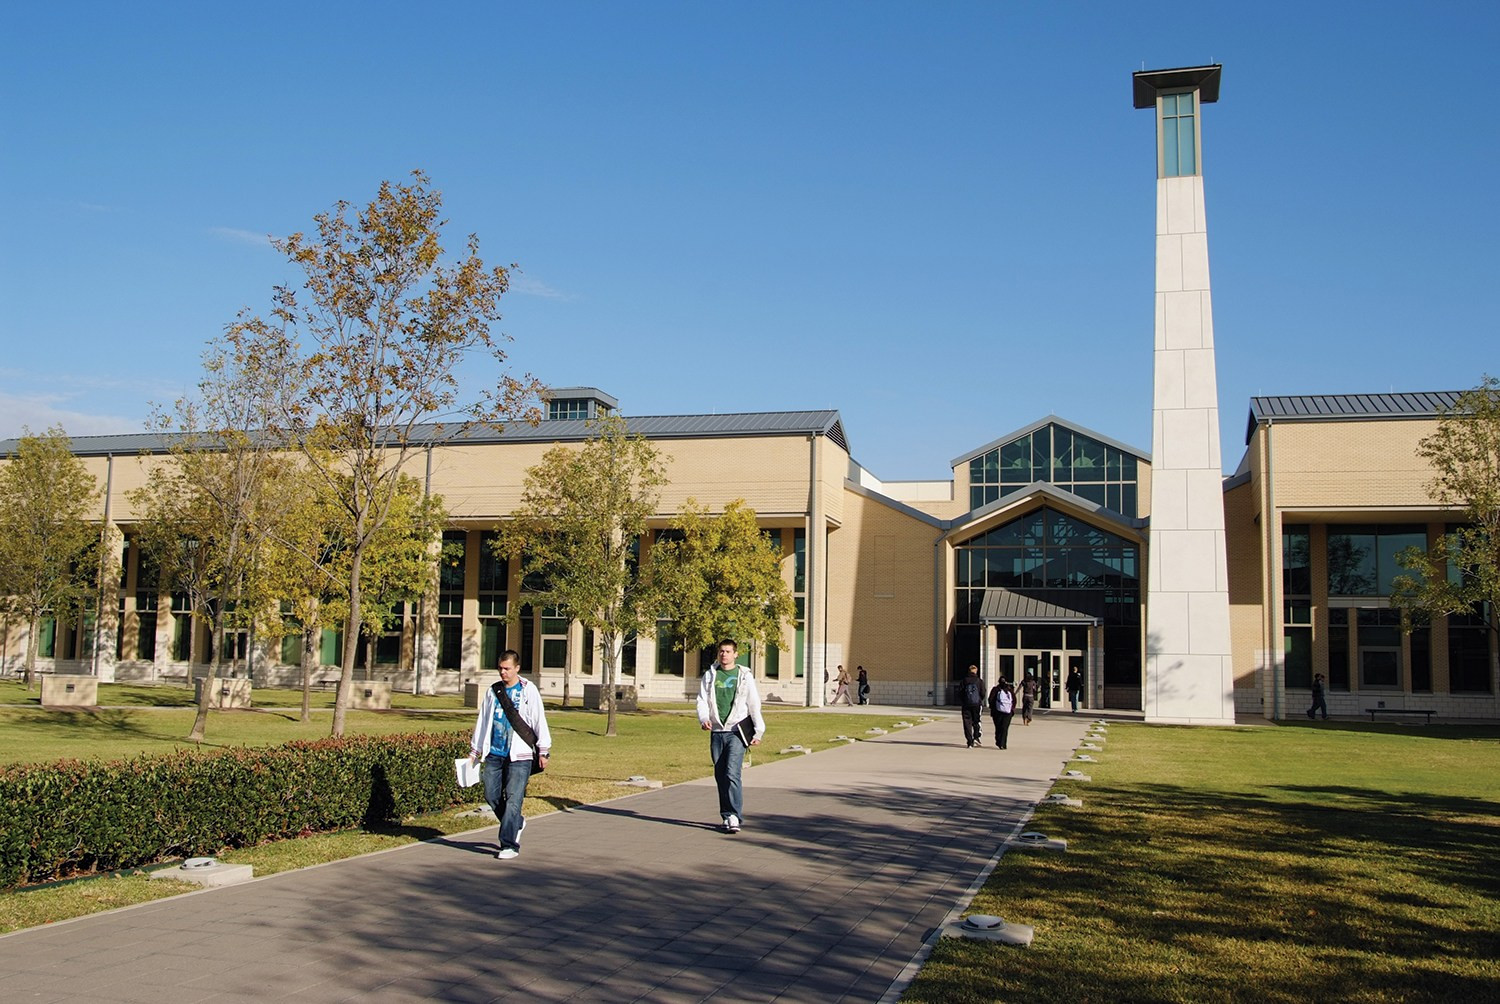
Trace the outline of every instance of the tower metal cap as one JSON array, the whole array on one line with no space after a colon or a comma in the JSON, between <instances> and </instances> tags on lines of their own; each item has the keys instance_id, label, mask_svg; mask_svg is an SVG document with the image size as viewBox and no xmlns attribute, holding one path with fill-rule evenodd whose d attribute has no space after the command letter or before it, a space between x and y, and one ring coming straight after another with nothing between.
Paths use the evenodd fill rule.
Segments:
<instances>
[{"instance_id":1,"label":"tower metal cap","mask_svg":"<svg viewBox=\"0 0 1500 1004\"><path fill-rule=\"evenodd\" d=\"M1136 72L1132 74L1134 107L1139 108L1155 107L1157 93L1166 90L1198 89L1200 103L1212 103L1218 101L1222 64Z\"/></svg>"}]
</instances>

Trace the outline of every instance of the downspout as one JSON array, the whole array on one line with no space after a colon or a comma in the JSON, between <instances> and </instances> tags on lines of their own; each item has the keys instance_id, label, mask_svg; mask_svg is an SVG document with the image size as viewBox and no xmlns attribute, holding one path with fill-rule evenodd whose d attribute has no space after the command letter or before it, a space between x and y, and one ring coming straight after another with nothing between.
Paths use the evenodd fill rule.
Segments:
<instances>
[{"instance_id":1,"label":"downspout","mask_svg":"<svg viewBox=\"0 0 1500 1004\"><path fill-rule=\"evenodd\" d=\"M93 638L91 663L92 673L97 678L100 647L100 626L102 622L106 587L105 564L109 546L113 465L113 453L106 456L106 481L103 518L101 526L100 547L98 570L98 590L96 615L93 630Z\"/></svg>"},{"instance_id":2,"label":"downspout","mask_svg":"<svg viewBox=\"0 0 1500 1004\"><path fill-rule=\"evenodd\" d=\"M805 602L816 595L816 575L821 569L821 552L815 563L815 547L821 547L822 520L820 502L820 461L817 443L817 433L809 434L809 448L810 478L806 537L807 545L805 562L804 591ZM810 634L804 643L807 647L804 656L805 673L806 707L823 707L826 689L811 663L812 647ZM804 623L810 627L819 612L804 610ZM822 668L826 673L826 614L824 614L824 646Z\"/></svg>"},{"instance_id":3,"label":"downspout","mask_svg":"<svg viewBox=\"0 0 1500 1004\"><path fill-rule=\"evenodd\" d=\"M942 674L941 661L943 645L947 630L947 622L945 614L945 597L943 547L947 534L946 528L934 541L934 554L933 605L934 617L932 641L932 683L931 698L933 707L942 706Z\"/></svg>"},{"instance_id":4,"label":"downspout","mask_svg":"<svg viewBox=\"0 0 1500 1004\"><path fill-rule=\"evenodd\" d=\"M425 635L425 599L427 590L423 589L417 600L416 633L414 652L413 681L413 696L420 695L420 678L423 654L423 643ZM432 446L430 442L425 451L424 499L430 498L431 493L432 461Z\"/></svg>"}]
</instances>

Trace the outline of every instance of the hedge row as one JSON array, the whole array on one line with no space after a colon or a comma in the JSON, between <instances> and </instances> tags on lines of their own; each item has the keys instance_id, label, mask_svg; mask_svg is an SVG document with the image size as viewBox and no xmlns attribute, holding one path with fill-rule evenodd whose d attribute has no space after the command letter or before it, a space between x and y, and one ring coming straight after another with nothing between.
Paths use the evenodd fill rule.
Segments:
<instances>
[{"instance_id":1,"label":"hedge row","mask_svg":"<svg viewBox=\"0 0 1500 1004\"><path fill-rule=\"evenodd\" d=\"M452 761L469 750L466 733L347 737L264 748L181 752L113 762L62 761L50 764L21 764L0 768L0 889L83 873L132 867L317 832L384 823L474 799L456 786Z\"/></svg>"}]
</instances>

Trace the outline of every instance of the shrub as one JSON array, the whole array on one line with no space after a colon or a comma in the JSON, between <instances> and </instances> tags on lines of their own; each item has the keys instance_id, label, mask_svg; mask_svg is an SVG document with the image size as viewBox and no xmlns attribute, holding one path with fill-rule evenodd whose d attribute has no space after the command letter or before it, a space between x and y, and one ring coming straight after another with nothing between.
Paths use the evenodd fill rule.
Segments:
<instances>
[{"instance_id":1,"label":"shrub","mask_svg":"<svg viewBox=\"0 0 1500 1004\"><path fill-rule=\"evenodd\" d=\"M81 873L126 868L317 832L381 824L468 801L453 779L452 760L468 753L467 735L454 733L347 737L258 749L235 748L210 752L188 751L109 762L62 761L50 764L20 764L0 769L0 889Z\"/></svg>"}]
</instances>

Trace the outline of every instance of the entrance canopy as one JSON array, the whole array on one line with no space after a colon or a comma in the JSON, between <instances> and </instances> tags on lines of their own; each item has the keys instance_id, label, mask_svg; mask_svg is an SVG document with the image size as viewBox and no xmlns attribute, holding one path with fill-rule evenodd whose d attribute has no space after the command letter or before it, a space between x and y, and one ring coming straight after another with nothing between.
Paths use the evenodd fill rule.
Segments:
<instances>
[{"instance_id":1,"label":"entrance canopy","mask_svg":"<svg viewBox=\"0 0 1500 1004\"><path fill-rule=\"evenodd\" d=\"M1039 595L1027 595L1004 588L995 587L985 589L978 618L981 624L1046 624L1098 626L1102 620L1102 613L1087 612L1061 605ZM1078 590L1044 591L1039 589L1038 593L1073 593L1065 599L1076 606L1086 606L1093 597L1080 594Z\"/></svg>"}]
</instances>

